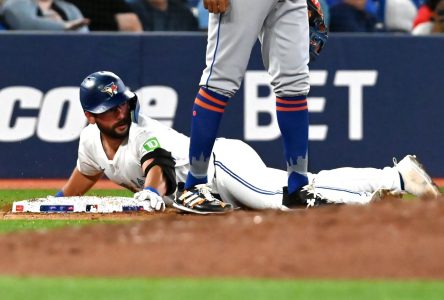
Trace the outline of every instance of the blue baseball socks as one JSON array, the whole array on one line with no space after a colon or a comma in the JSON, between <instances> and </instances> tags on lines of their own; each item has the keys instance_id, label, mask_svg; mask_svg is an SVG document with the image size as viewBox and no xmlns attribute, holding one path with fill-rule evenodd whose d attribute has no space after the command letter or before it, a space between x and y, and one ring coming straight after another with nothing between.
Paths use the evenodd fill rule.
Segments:
<instances>
[{"instance_id":1,"label":"blue baseball socks","mask_svg":"<svg viewBox=\"0 0 444 300\"><path fill-rule=\"evenodd\" d=\"M228 105L229 98L212 91L206 88L201 87L195 99L192 115L193 113L191 128L189 157L190 163L190 168L185 185L185 190L198 184L207 183L207 172L212 150L218 131L219 125L223 115L225 107Z\"/></svg>"}]
</instances>

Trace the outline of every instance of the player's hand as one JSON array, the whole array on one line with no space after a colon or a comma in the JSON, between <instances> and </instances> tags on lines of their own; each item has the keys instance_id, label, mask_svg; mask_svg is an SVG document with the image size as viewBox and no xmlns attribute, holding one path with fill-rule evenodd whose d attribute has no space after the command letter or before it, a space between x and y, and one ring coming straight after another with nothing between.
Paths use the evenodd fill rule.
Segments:
<instances>
[{"instance_id":1,"label":"player's hand","mask_svg":"<svg viewBox=\"0 0 444 300\"><path fill-rule=\"evenodd\" d=\"M204 0L204 7L211 13L216 13L214 14L220 13L224 13L228 8L229 4L229 0Z\"/></svg>"},{"instance_id":2,"label":"player's hand","mask_svg":"<svg viewBox=\"0 0 444 300\"><path fill-rule=\"evenodd\" d=\"M134 199L141 201L149 201L150 203L150 207L155 210L158 211L162 211L162 213L165 209L165 203L161 196L150 190L145 189L141 191L134 194Z\"/></svg>"}]
</instances>

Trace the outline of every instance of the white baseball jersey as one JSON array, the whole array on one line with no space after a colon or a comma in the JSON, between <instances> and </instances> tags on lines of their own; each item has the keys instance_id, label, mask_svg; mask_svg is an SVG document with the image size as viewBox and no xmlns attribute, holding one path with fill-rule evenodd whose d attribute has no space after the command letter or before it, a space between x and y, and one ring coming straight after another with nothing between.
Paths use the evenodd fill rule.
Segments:
<instances>
[{"instance_id":1,"label":"white baseball jersey","mask_svg":"<svg viewBox=\"0 0 444 300\"><path fill-rule=\"evenodd\" d=\"M188 156L189 138L166 126L148 117L139 115L139 125L132 122L127 140L120 146L113 160L108 159L102 146L99 128L95 125L88 125L81 133L78 155L77 167L80 172L86 175L94 175L103 171L110 180L133 191L138 191L143 188L145 180L141 167L140 160L147 153L159 147L171 152L176 162L176 173L177 181L185 181L189 169ZM287 172L282 170L267 167L255 150L242 141L238 140L220 138L216 140L208 171L210 186L221 195L222 199L237 206L243 206L255 209L282 209L282 188L287 182ZM372 193L381 188L400 191L399 175L396 169L387 167L382 170L370 168L361 169L353 168L343 168L320 172L319 174L308 174L309 181L314 183L316 190L326 197L334 202L343 203L359 203L364 204L370 201Z\"/></svg>"},{"instance_id":2,"label":"white baseball jersey","mask_svg":"<svg viewBox=\"0 0 444 300\"><path fill-rule=\"evenodd\" d=\"M101 142L100 131L96 125L89 125L83 129L80 138L78 154L77 167L80 172L86 175L94 175L103 171L108 178L114 182L133 191L138 191L143 189L145 178L141 166L141 158L146 154L160 147L172 153L173 158L176 160L176 175L179 180L185 180L188 170L188 147L189 139L185 136L172 129L165 126L154 120L150 119L146 127L141 127L135 123L131 124L128 138L119 147L113 159L109 160L106 155Z\"/></svg>"},{"instance_id":3,"label":"white baseball jersey","mask_svg":"<svg viewBox=\"0 0 444 300\"><path fill-rule=\"evenodd\" d=\"M215 175L212 180L213 187L225 201L238 205L256 209L282 209L282 187L287 184L287 172L282 170L267 167L257 153L247 144L239 140L217 139L213 151L215 155L214 161ZM373 193L380 189L385 189L397 192L401 192L399 172L393 167L387 167L383 169L367 168L342 168L322 171L317 174L308 173L309 182L313 184L316 191L334 203L358 204L366 204L372 199Z\"/></svg>"}]
</instances>

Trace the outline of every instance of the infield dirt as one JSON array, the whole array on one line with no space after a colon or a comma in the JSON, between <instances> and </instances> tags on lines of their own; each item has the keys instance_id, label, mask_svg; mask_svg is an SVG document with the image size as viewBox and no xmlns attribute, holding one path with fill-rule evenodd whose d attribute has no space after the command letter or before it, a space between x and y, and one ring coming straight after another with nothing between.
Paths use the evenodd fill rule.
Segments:
<instances>
[{"instance_id":1,"label":"infield dirt","mask_svg":"<svg viewBox=\"0 0 444 300\"><path fill-rule=\"evenodd\" d=\"M403 278L444 279L444 200L422 200L404 201L397 199L388 199L368 206L338 206L288 212L264 211L238 211L224 215L201 216L177 213L171 210L163 214L134 213L111 216L118 219L134 219L134 221L114 224L95 224L90 226L31 232L23 232L0 235L0 273L10 275L95 276L143 276L166 277L180 276L217 277L308 278ZM110 215L59 214L43 216L55 218L84 218L97 219L110 218ZM41 218L41 215L23 215L27 218ZM11 214L3 212L3 218L10 218Z\"/></svg>"}]
</instances>

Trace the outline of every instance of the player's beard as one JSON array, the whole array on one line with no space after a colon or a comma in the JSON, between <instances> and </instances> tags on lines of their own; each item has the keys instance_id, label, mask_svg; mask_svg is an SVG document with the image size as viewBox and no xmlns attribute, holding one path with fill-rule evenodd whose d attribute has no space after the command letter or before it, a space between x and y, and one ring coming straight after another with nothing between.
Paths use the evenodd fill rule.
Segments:
<instances>
[{"instance_id":1,"label":"player's beard","mask_svg":"<svg viewBox=\"0 0 444 300\"><path fill-rule=\"evenodd\" d=\"M122 140L126 138L129 134L129 132L131 124L131 116L129 112L128 112L127 116L123 119L115 124L111 127L106 127L102 125L97 122L97 125L102 134L108 137L113 139ZM116 128L123 125L127 125L127 127L122 131L121 131Z\"/></svg>"}]
</instances>

